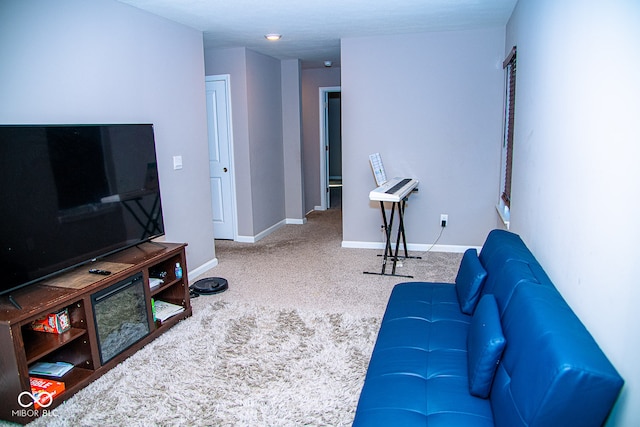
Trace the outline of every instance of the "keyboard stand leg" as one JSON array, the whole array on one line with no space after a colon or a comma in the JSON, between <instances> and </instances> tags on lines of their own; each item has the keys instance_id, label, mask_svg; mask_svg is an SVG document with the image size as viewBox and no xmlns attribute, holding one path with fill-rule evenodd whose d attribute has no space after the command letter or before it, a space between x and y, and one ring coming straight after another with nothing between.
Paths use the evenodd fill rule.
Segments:
<instances>
[{"instance_id":1,"label":"keyboard stand leg","mask_svg":"<svg viewBox=\"0 0 640 427\"><path fill-rule=\"evenodd\" d=\"M387 216L384 206L384 202L380 201L381 211L383 219L383 225L385 233L385 247L383 256L382 269L380 273L364 272L364 274L369 274L400 277L413 278L413 276L407 275L400 275L395 273L398 254L400 231L402 229L402 236L404 240L404 232L402 208L399 202L393 202L390 214L389 220L387 223ZM396 208L397 207L400 224L398 234L398 240L396 241L395 256L392 248L391 239L394 216ZM393 262L391 274L386 273L386 265L388 259L392 259ZM406 240L405 242L405 256L406 254Z\"/></svg>"},{"instance_id":2,"label":"keyboard stand leg","mask_svg":"<svg viewBox=\"0 0 640 427\"><path fill-rule=\"evenodd\" d=\"M396 246L395 257L398 258L398 243L402 238L404 253L404 257L402 258L409 259L423 259L419 256L409 256L408 253L404 223L404 214L406 203L406 198L402 200L402 205L398 204L399 216L399 225L398 234L396 242Z\"/></svg>"},{"instance_id":3,"label":"keyboard stand leg","mask_svg":"<svg viewBox=\"0 0 640 427\"><path fill-rule=\"evenodd\" d=\"M391 236L394 217L394 207L392 204L392 208L390 214L389 222L387 224L386 212L384 208L384 203L380 201L381 212L382 212L385 234L385 248L383 258L382 269L381 274L384 275L386 270L386 265L387 261L393 254L391 244Z\"/></svg>"},{"instance_id":4,"label":"keyboard stand leg","mask_svg":"<svg viewBox=\"0 0 640 427\"><path fill-rule=\"evenodd\" d=\"M399 224L396 239L395 251L393 256L393 260L392 275L395 275L396 270L396 266L398 258L398 252L401 238L404 240L405 233L404 235L403 207L403 206L399 202L393 204L395 208L396 205L398 210ZM405 251L405 257L407 254L406 249ZM405 249L406 247L406 240L405 242Z\"/></svg>"},{"instance_id":5,"label":"keyboard stand leg","mask_svg":"<svg viewBox=\"0 0 640 427\"><path fill-rule=\"evenodd\" d=\"M399 221L399 225L397 233L396 241L395 252L393 256L393 264L392 275L395 275L397 261L401 256L398 255L400 243L401 239L402 240L404 252L404 256L402 258L406 259L410 258L415 259L422 259L418 256L409 256L407 247L405 230L404 225L404 214L406 199L403 199L402 202L398 202L397 205Z\"/></svg>"}]
</instances>

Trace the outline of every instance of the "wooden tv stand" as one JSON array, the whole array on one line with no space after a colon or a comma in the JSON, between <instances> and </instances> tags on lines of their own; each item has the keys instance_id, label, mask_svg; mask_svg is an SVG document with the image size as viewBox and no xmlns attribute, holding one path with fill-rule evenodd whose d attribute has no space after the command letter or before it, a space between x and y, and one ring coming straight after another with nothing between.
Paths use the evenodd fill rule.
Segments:
<instances>
[{"instance_id":1,"label":"wooden tv stand","mask_svg":"<svg viewBox=\"0 0 640 427\"><path fill-rule=\"evenodd\" d=\"M11 295L22 308L18 309L12 305L6 295L0 297L0 419L26 424L38 417L55 415L55 407L147 344L181 320L191 316L192 310L190 302L185 251L186 244L160 243L151 242L138 245L104 258L92 265L85 265L51 279L15 291ZM142 294L149 334L103 363L99 337L93 310L92 297L109 287L141 274ZM65 383L65 391L54 398L52 404L46 408L34 409L32 396L20 393L31 392L28 370L31 365L39 361L50 362L64 361L72 363L75 367L61 378L50 378ZM61 334L33 331L31 327L32 321L65 308L69 314L71 329ZM151 299L164 301L183 306L185 310L161 322L153 319ZM149 275L158 276L160 272L167 272L160 286L151 290L149 284ZM89 268L99 268L113 271L108 277L88 273ZM180 263L184 277L176 279L174 271L176 263Z\"/></svg>"}]
</instances>

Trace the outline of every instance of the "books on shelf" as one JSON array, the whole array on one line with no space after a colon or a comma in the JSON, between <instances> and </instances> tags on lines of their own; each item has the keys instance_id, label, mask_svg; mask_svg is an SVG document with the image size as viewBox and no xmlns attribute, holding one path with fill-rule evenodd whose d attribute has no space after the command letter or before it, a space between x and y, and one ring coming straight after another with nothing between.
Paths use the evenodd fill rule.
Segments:
<instances>
[{"instance_id":1,"label":"books on shelf","mask_svg":"<svg viewBox=\"0 0 640 427\"><path fill-rule=\"evenodd\" d=\"M64 362L37 362L32 365L29 369L29 375L41 375L53 377L62 377L74 367L74 365L70 363Z\"/></svg>"},{"instance_id":2,"label":"books on shelf","mask_svg":"<svg viewBox=\"0 0 640 427\"><path fill-rule=\"evenodd\" d=\"M34 409L38 410L41 406L45 408L50 406L54 398L60 394L65 390L65 385L63 382L33 377L29 377L32 396L34 404Z\"/></svg>"},{"instance_id":3,"label":"books on shelf","mask_svg":"<svg viewBox=\"0 0 640 427\"><path fill-rule=\"evenodd\" d=\"M157 288L164 283L163 279L159 278L149 278L150 291L151 290L153 290Z\"/></svg>"},{"instance_id":4,"label":"books on shelf","mask_svg":"<svg viewBox=\"0 0 640 427\"><path fill-rule=\"evenodd\" d=\"M165 301L152 299L152 305L154 316L154 320L158 320L163 322L169 318L184 311L184 307L180 305L173 304Z\"/></svg>"}]
</instances>

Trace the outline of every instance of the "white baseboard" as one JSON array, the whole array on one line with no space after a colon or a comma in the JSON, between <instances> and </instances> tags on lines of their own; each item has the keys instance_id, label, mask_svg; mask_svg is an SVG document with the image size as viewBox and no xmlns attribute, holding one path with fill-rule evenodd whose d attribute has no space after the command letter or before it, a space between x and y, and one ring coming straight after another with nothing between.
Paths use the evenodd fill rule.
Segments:
<instances>
[{"instance_id":1,"label":"white baseboard","mask_svg":"<svg viewBox=\"0 0 640 427\"><path fill-rule=\"evenodd\" d=\"M287 224L302 225L306 224L307 220L306 216L305 218L300 219L294 218L289 218L285 219L285 223Z\"/></svg>"},{"instance_id":2,"label":"white baseboard","mask_svg":"<svg viewBox=\"0 0 640 427\"><path fill-rule=\"evenodd\" d=\"M384 243L378 242L374 242L352 241L342 241L341 246L344 248L348 248L371 249L384 249Z\"/></svg>"},{"instance_id":3,"label":"white baseboard","mask_svg":"<svg viewBox=\"0 0 640 427\"><path fill-rule=\"evenodd\" d=\"M255 243L265 237L287 224L291 224L300 225L306 224L307 220L306 217L301 219L291 218L287 218L277 223L263 231L259 233L255 236L244 236L238 235L235 240L235 241L243 243Z\"/></svg>"},{"instance_id":4,"label":"white baseboard","mask_svg":"<svg viewBox=\"0 0 640 427\"><path fill-rule=\"evenodd\" d=\"M259 233L255 236L238 236L234 241L245 243L255 243L265 237L277 230L286 224L286 220L282 220L268 228Z\"/></svg>"},{"instance_id":5,"label":"white baseboard","mask_svg":"<svg viewBox=\"0 0 640 427\"><path fill-rule=\"evenodd\" d=\"M479 251L481 247L474 246L454 245L439 245L407 243L407 248L409 251L422 252L430 251L437 252L464 253L468 248L475 248ZM373 249L384 250L384 243L382 242L345 241L342 241L341 246L344 248L350 248ZM391 247L395 249L395 243L393 243Z\"/></svg>"},{"instance_id":6,"label":"white baseboard","mask_svg":"<svg viewBox=\"0 0 640 427\"><path fill-rule=\"evenodd\" d=\"M215 258L211 260L192 270L188 272L188 275L190 280L188 281L192 282L200 276L212 268L213 268L218 265L218 261L217 258Z\"/></svg>"}]
</instances>

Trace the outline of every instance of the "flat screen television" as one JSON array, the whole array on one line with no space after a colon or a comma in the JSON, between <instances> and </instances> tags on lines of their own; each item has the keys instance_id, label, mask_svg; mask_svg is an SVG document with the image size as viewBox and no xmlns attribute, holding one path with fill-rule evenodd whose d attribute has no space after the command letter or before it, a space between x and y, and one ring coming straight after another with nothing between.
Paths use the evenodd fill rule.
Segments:
<instances>
[{"instance_id":1,"label":"flat screen television","mask_svg":"<svg viewBox=\"0 0 640 427\"><path fill-rule=\"evenodd\" d=\"M164 234L164 228L159 188L153 124L111 124L107 125L0 125L0 132L0 243L0 296L110 254L152 239Z\"/></svg>"}]
</instances>

